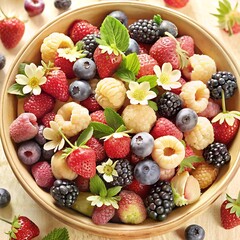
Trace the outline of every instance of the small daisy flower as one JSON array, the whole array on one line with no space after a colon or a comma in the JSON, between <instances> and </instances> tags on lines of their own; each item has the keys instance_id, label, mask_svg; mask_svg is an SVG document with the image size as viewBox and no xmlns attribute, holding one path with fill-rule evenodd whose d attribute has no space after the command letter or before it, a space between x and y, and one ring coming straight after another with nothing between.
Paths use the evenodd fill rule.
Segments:
<instances>
[{"instance_id":1,"label":"small daisy flower","mask_svg":"<svg viewBox=\"0 0 240 240\"><path fill-rule=\"evenodd\" d=\"M162 65L162 69L157 65L154 66L154 71L158 79L157 78L157 83L159 87L160 85L163 89L168 90L175 89L181 87L181 83L177 81L181 78L181 74L180 70L172 70L172 65L169 63L165 63Z\"/></svg>"},{"instance_id":2,"label":"small daisy flower","mask_svg":"<svg viewBox=\"0 0 240 240\"><path fill-rule=\"evenodd\" d=\"M148 100L155 98L157 96L155 92L151 91L150 90L150 86L149 82L145 82L139 83L132 81L129 84L129 89L131 89L126 92L128 98L130 99L130 103L133 104L149 105L148 104Z\"/></svg>"},{"instance_id":3,"label":"small daisy flower","mask_svg":"<svg viewBox=\"0 0 240 240\"><path fill-rule=\"evenodd\" d=\"M55 153L57 150L61 150L64 147L65 141L61 134L60 135L59 128L59 124L54 121L50 121L50 128L44 128L43 133L44 139L51 140L44 144L44 150L49 150L54 149Z\"/></svg>"},{"instance_id":4,"label":"small daisy flower","mask_svg":"<svg viewBox=\"0 0 240 240\"><path fill-rule=\"evenodd\" d=\"M78 51L77 47L73 47L75 48L60 48L57 50L59 58L60 57L62 57L70 61L70 62L74 62L78 59L85 56L86 55L81 52L83 51Z\"/></svg>"},{"instance_id":5,"label":"small daisy flower","mask_svg":"<svg viewBox=\"0 0 240 240\"><path fill-rule=\"evenodd\" d=\"M115 167L117 162L116 160L113 164L113 161L109 158L107 162L104 162L100 165L96 167L97 171L101 174L103 174L103 179L107 182L112 182L113 180L113 176L118 176L118 174L116 170L115 171Z\"/></svg>"},{"instance_id":6,"label":"small daisy flower","mask_svg":"<svg viewBox=\"0 0 240 240\"><path fill-rule=\"evenodd\" d=\"M26 75L22 74L17 74L16 77L16 82L21 85L25 85L24 86L22 90L24 94L33 93L34 95L38 95L41 93L41 89L40 85L44 84L47 80L48 79L44 76L45 72L44 68L41 66L37 66L33 63L29 64L31 65L26 65L24 70Z\"/></svg>"}]
</instances>

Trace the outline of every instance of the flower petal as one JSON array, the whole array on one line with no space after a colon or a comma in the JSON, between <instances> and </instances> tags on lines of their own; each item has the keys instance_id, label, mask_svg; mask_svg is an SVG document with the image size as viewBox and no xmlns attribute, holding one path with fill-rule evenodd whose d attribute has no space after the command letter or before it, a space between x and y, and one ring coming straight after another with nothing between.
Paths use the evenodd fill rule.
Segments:
<instances>
[{"instance_id":1,"label":"flower petal","mask_svg":"<svg viewBox=\"0 0 240 240\"><path fill-rule=\"evenodd\" d=\"M62 138L59 144L58 149L59 150L63 149L64 145L65 145L65 141L64 138Z\"/></svg>"},{"instance_id":2,"label":"flower petal","mask_svg":"<svg viewBox=\"0 0 240 240\"><path fill-rule=\"evenodd\" d=\"M25 85L27 86L24 86L22 90L24 94L27 94L31 92L32 91L32 87L29 85Z\"/></svg>"},{"instance_id":3,"label":"flower petal","mask_svg":"<svg viewBox=\"0 0 240 240\"><path fill-rule=\"evenodd\" d=\"M162 66L162 72L166 73L164 74L169 74L170 75L172 71L172 67L171 63L167 62L168 63L164 63Z\"/></svg>"},{"instance_id":4,"label":"flower petal","mask_svg":"<svg viewBox=\"0 0 240 240\"><path fill-rule=\"evenodd\" d=\"M41 91L41 88L38 86L37 86L33 88L32 91L34 95L40 95ZM27 86L28 86L28 85L27 84Z\"/></svg>"},{"instance_id":5,"label":"flower petal","mask_svg":"<svg viewBox=\"0 0 240 240\"><path fill-rule=\"evenodd\" d=\"M175 70L171 72L170 75L170 81L173 82L174 80L174 82L178 81L181 77L181 72L179 70Z\"/></svg>"},{"instance_id":6,"label":"flower petal","mask_svg":"<svg viewBox=\"0 0 240 240\"><path fill-rule=\"evenodd\" d=\"M46 138L48 140L52 140L56 138L56 132L51 128L44 128L43 133L44 138Z\"/></svg>"},{"instance_id":7,"label":"flower petal","mask_svg":"<svg viewBox=\"0 0 240 240\"><path fill-rule=\"evenodd\" d=\"M44 85L42 84L46 83L47 79L46 77L41 77L39 80L39 85Z\"/></svg>"},{"instance_id":8,"label":"flower petal","mask_svg":"<svg viewBox=\"0 0 240 240\"><path fill-rule=\"evenodd\" d=\"M139 104L144 105L148 105L148 101L145 99L140 101L139 100Z\"/></svg>"},{"instance_id":9,"label":"flower petal","mask_svg":"<svg viewBox=\"0 0 240 240\"><path fill-rule=\"evenodd\" d=\"M139 89L143 90L148 91L150 90L150 86L149 82L142 82L141 84L140 82Z\"/></svg>"},{"instance_id":10,"label":"flower petal","mask_svg":"<svg viewBox=\"0 0 240 240\"><path fill-rule=\"evenodd\" d=\"M99 164L96 168L99 173L104 174L104 166L100 165Z\"/></svg>"},{"instance_id":11,"label":"flower petal","mask_svg":"<svg viewBox=\"0 0 240 240\"><path fill-rule=\"evenodd\" d=\"M33 63L29 64L31 65L26 65L24 71L25 69L25 73L28 78L30 78L34 77L37 70L37 66Z\"/></svg>"},{"instance_id":12,"label":"flower petal","mask_svg":"<svg viewBox=\"0 0 240 240\"><path fill-rule=\"evenodd\" d=\"M103 177L106 182L112 182L113 180L113 179L112 175L110 175L104 174Z\"/></svg>"},{"instance_id":13,"label":"flower petal","mask_svg":"<svg viewBox=\"0 0 240 240\"><path fill-rule=\"evenodd\" d=\"M145 99L149 100L154 98L158 95L154 92L152 91L149 91L146 96Z\"/></svg>"},{"instance_id":14,"label":"flower petal","mask_svg":"<svg viewBox=\"0 0 240 240\"><path fill-rule=\"evenodd\" d=\"M159 77L160 76L162 72L160 67L157 65L155 65L153 69L157 77Z\"/></svg>"},{"instance_id":15,"label":"flower petal","mask_svg":"<svg viewBox=\"0 0 240 240\"><path fill-rule=\"evenodd\" d=\"M180 82L173 82L169 83L170 88L172 89L176 89L181 87L182 86Z\"/></svg>"},{"instance_id":16,"label":"flower petal","mask_svg":"<svg viewBox=\"0 0 240 240\"><path fill-rule=\"evenodd\" d=\"M55 147L59 145L55 142L57 141L50 141L44 144L44 150L51 150L55 148Z\"/></svg>"},{"instance_id":17,"label":"flower petal","mask_svg":"<svg viewBox=\"0 0 240 240\"><path fill-rule=\"evenodd\" d=\"M139 84L137 82L131 81L129 84L129 89L133 91L137 89L139 89Z\"/></svg>"},{"instance_id":18,"label":"flower petal","mask_svg":"<svg viewBox=\"0 0 240 240\"><path fill-rule=\"evenodd\" d=\"M135 105L139 103L139 101L133 98L131 98L130 101L131 104Z\"/></svg>"},{"instance_id":19,"label":"flower petal","mask_svg":"<svg viewBox=\"0 0 240 240\"><path fill-rule=\"evenodd\" d=\"M19 84L21 85L25 85L28 84L29 80L25 75L21 74L17 74L16 77L15 81Z\"/></svg>"}]
</instances>

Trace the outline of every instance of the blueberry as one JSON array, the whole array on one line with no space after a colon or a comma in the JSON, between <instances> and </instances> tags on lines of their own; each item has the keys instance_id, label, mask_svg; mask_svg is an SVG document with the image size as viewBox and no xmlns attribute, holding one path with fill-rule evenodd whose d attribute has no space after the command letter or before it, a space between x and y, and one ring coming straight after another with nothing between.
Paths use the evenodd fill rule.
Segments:
<instances>
[{"instance_id":1,"label":"blueberry","mask_svg":"<svg viewBox=\"0 0 240 240\"><path fill-rule=\"evenodd\" d=\"M189 108L183 108L183 109L179 111L176 117L176 125L180 130L180 131L184 132L192 130L196 125L198 120L198 116L196 112Z\"/></svg>"},{"instance_id":2,"label":"blueberry","mask_svg":"<svg viewBox=\"0 0 240 240\"><path fill-rule=\"evenodd\" d=\"M185 229L185 240L203 240L205 236L205 232L204 230L201 226L194 224L190 225Z\"/></svg>"},{"instance_id":3,"label":"blueberry","mask_svg":"<svg viewBox=\"0 0 240 240\"><path fill-rule=\"evenodd\" d=\"M73 66L73 70L77 78L84 80L89 80L94 78L96 73L96 65L93 60L92 60L89 58L81 58L76 61Z\"/></svg>"},{"instance_id":4,"label":"blueberry","mask_svg":"<svg viewBox=\"0 0 240 240\"><path fill-rule=\"evenodd\" d=\"M114 11L108 14L109 15L119 20L123 25L127 26L128 24L128 19L125 13L121 11L117 10L115 11Z\"/></svg>"},{"instance_id":5,"label":"blueberry","mask_svg":"<svg viewBox=\"0 0 240 240\"><path fill-rule=\"evenodd\" d=\"M43 146L46 142L46 140L43 135L43 131L45 127L44 125L40 125L38 129L38 132L34 139L35 139L37 143L41 146Z\"/></svg>"},{"instance_id":6,"label":"blueberry","mask_svg":"<svg viewBox=\"0 0 240 240\"><path fill-rule=\"evenodd\" d=\"M6 189L2 188L0 188L0 208L6 207L10 202L11 198L10 194Z\"/></svg>"},{"instance_id":7,"label":"blueberry","mask_svg":"<svg viewBox=\"0 0 240 240\"><path fill-rule=\"evenodd\" d=\"M152 150L153 150L154 142L154 138L149 133L145 132L140 132L133 136L133 137L131 141L131 149L134 154L140 157L144 157L143 158L151 154Z\"/></svg>"},{"instance_id":8,"label":"blueberry","mask_svg":"<svg viewBox=\"0 0 240 240\"><path fill-rule=\"evenodd\" d=\"M159 28L159 32L161 37L166 36L165 32L168 32L175 37L177 37L178 33L178 30L175 24L167 20L163 20L160 25Z\"/></svg>"},{"instance_id":9,"label":"blueberry","mask_svg":"<svg viewBox=\"0 0 240 240\"><path fill-rule=\"evenodd\" d=\"M31 165L35 163L40 159L41 155L41 149L37 142L33 141L34 140L30 140L28 141L22 142L18 149L17 153L19 158L23 163L27 165Z\"/></svg>"},{"instance_id":10,"label":"blueberry","mask_svg":"<svg viewBox=\"0 0 240 240\"><path fill-rule=\"evenodd\" d=\"M154 184L159 180L160 174L160 169L158 164L154 161L150 159L146 159L137 163L137 164L134 169L134 176L138 182L139 181L142 184L146 185L150 185Z\"/></svg>"},{"instance_id":11,"label":"blueberry","mask_svg":"<svg viewBox=\"0 0 240 240\"><path fill-rule=\"evenodd\" d=\"M125 55L130 55L128 54L134 53L139 54L140 49L138 44L134 39L130 38L129 40L129 44L128 48L125 53Z\"/></svg>"},{"instance_id":12,"label":"blueberry","mask_svg":"<svg viewBox=\"0 0 240 240\"><path fill-rule=\"evenodd\" d=\"M0 70L3 69L6 63L6 59L4 55L0 53Z\"/></svg>"},{"instance_id":13,"label":"blueberry","mask_svg":"<svg viewBox=\"0 0 240 240\"><path fill-rule=\"evenodd\" d=\"M70 7L72 3L71 0L55 0L54 3L54 5L57 9L66 10Z\"/></svg>"},{"instance_id":14,"label":"blueberry","mask_svg":"<svg viewBox=\"0 0 240 240\"><path fill-rule=\"evenodd\" d=\"M54 153L54 149L48 150L42 149L42 156L44 160L49 161L50 161L55 152Z\"/></svg>"},{"instance_id":15,"label":"blueberry","mask_svg":"<svg viewBox=\"0 0 240 240\"><path fill-rule=\"evenodd\" d=\"M78 101L82 101L86 99L90 96L91 92L91 88L90 84L86 81L81 81L77 80L73 82L69 85L69 91L70 95L74 100Z\"/></svg>"}]
</instances>

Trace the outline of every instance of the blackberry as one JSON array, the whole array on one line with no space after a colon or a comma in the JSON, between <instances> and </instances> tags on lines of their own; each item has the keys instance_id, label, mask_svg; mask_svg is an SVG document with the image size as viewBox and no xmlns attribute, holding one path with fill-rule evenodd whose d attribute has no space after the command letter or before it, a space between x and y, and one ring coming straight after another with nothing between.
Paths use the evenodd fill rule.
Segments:
<instances>
[{"instance_id":1,"label":"blackberry","mask_svg":"<svg viewBox=\"0 0 240 240\"><path fill-rule=\"evenodd\" d=\"M54 5L57 9L66 10L71 6L72 2L71 0L55 0L54 3Z\"/></svg>"},{"instance_id":2,"label":"blackberry","mask_svg":"<svg viewBox=\"0 0 240 240\"><path fill-rule=\"evenodd\" d=\"M237 88L237 83L236 78L231 72L223 71L218 71L217 73L213 74L211 79L207 81L207 86L210 91L210 94L211 98L216 99L221 99L222 97L222 90L224 91L225 97L226 98L230 98L234 93Z\"/></svg>"},{"instance_id":3,"label":"blackberry","mask_svg":"<svg viewBox=\"0 0 240 240\"><path fill-rule=\"evenodd\" d=\"M168 214L172 211L175 205L174 206L174 201L172 189L170 183L166 181L158 181L158 182L154 184L150 191L149 195L147 196L145 200L145 204L147 211L149 217L153 219L158 221L162 221L167 218Z\"/></svg>"},{"instance_id":4,"label":"blackberry","mask_svg":"<svg viewBox=\"0 0 240 240\"><path fill-rule=\"evenodd\" d=\"M113 176L113 181L111 182L110 183L111 186L125 186L131 184L133 179L133 167L130 162L126 159L118 159L115 168L116 172L117 170L118 176Z\"/></svg>"},{"instance_id":5,"label":"blackberry","mask_svg":"<svg viewBox=\"0 0 240 240\"><path fill-rule=\"evenodd\" d=\"M83 44L84 42L83 48L86 52L87 54L86 58L92 58L93 56L93 54L98 45L97 41L96 43L96 38L100 38L100 35L98 34L89 34L85 36L82 40Z\"/></svg>"},{"instance_id":6,"label":"blackberry","mask_svg":"<svg viewBox=\"0 0 240 240\"><path fill-rule=\"evenodd\" d=\"M71 207L76 200L79 193L79 190L76 185L75 182L68 180L58 180L60 179L56 180L50 190L50 193L59 205L67 207Z\"/></svg>"},{"instance_id":7,"label":"blackberry","mask_svg":"<svg viewBox=\"0 0 240 240\"><path fill-rule=\"evenodd\" d=\"M226 145L222 143L216 142L207 146L203 151L203 156L206 162L210 164L212 164L218 168L225 164L231 160L231 156L228 150Z\"/></svg>"},{"instance_id":8,"label":"blackberry","mask_svg":"<svg viewBox=\"0 0 240 240\"><path fill-rule=\"evenodd\" d=\"M182 109L183 103L181 99L177 94L170 92L167 91L159 98L157 102L158 110L159 114L164 117L169 118L176 116L178 112Z\"/></svg>"}]
</instances>

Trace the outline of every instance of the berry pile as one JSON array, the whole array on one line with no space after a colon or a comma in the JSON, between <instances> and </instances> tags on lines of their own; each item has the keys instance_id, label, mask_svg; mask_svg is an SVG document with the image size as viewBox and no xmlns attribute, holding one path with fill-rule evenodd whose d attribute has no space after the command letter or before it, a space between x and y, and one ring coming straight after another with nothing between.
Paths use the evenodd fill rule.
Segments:
<instances>
[{"instance_id":1,"label":"berry pile","mask_svg":"<svg viewBox=\"0 0 240 240\"><path fill-rule=\"evenodd\" d=\"M115 11L105 16L100 28L83 19L76 19L64 33L56 32L50 34L43 40L40 49L42 63L22 63L16 76L16 82L8 89L9 93L23 96L19 102L19 115L11 124L9 129L12 140L16 143L19 160L28 166L31 173L38 186L49 192L57 204L77 211L92 218L93 223L98 225L117 220L129 224L140 224L148 217L161 222L174 212L175 207L181 207L198 201L202 192L215 181L222 166L228 164L231 158L228 149L239 128L240 112L226 110L225 99L233 96L237 88L237 81L233 74L225 71L218 72L214 59L207 55L194 53L194 39L190 36L179 36L177 26L157 15L150 19L141 19L129 25L126 13L119 11ZM222 99L221 107L216 99Z\"/></svg>"}]
</instances>

